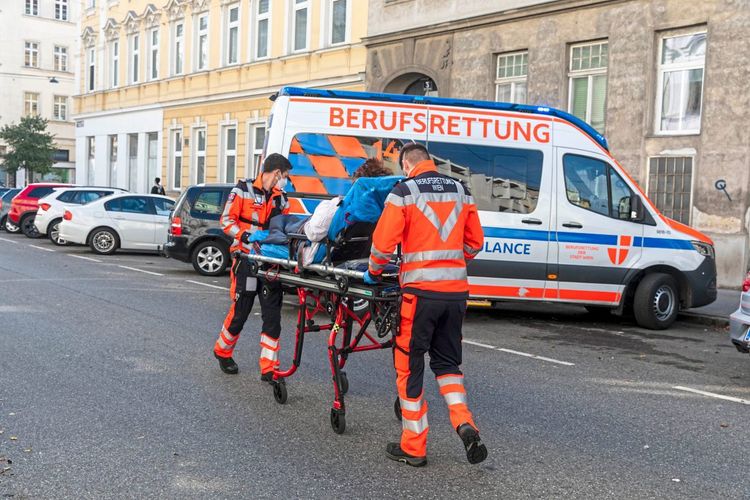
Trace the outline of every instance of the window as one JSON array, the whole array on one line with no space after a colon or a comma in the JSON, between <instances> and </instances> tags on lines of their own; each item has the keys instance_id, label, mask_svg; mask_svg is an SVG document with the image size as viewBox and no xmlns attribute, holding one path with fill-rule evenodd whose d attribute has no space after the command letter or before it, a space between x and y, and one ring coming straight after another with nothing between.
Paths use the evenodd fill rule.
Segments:
<instances>
[{"instance_id":1,"label":"window","mask_svg":"<svg viewBox=\"0 0 750 500\"><path fill-rule=\"evenodd\" d=\"M209 190L207 191L201 191L191 208L190 215L197 218L218 220L223 210L223 201L224 191L218 190Z\"/></svg>"},{"instance_id":2,"label":"window","mask_svg":"<svg viewBox=\"0 0 750 500\"><path fill-rule=\"evenodd\" d=\"M194 161L193 169L195 172L195 183L200 184L205 182L206 156L206 128L198 128L194 130L194 135L193 142L195 146L195 151L193 157L193 163Z\"/></svg>"},{"instance_id":3,"label":"window","mask_svg":"<svg viewBox=\"0 0 750 500\"><path fill-rule=\"evenodd\" d=\"M59 20L68 21L68 0L55 0L55 19Z\"/></svg>"},{"instance_id":4,"label":"window","mask_svg":"<svg viewBox=\"0 0 750 500\"><path fill-rule=\"evenodd\" d=\"M225 23L226 27L226 34L224 56L224 64L227 65L235 64L238 62L239 34L239 4L227 6Z\"/></svg>"},{"instance_id":5,"label":"window","mask_svg":"<svg viewBox=\"0 0 750 500\"><path fill-rule=\"evenodd\" d=\"M693 157L651 157L649 163L648 196L656 205L659 210L666 216L685 224L689 224L691 214Z\"/></svg>"},{"instance_id":6,"label":"window","mask_svg":"<svg viewBox=\"0 0 750 500\"><path fill-rule=\"evenodd\" d=\"M66 121L67 119L67 96L54 96L53 119L57 120Z\"/></svg>"},{"instance_id":7,"label":"window","mask_svg":"<svg viewBox=\"0 0 750 500\"><path fill-rule=\"evenodd\" d=\"M95 136L89 136L86 138L87 152L87 184L92 185L94 184L95 174Z\"/></svg>"},{"instance_id":8,"label":"window","mask_svg":"<svg viewBox=\"0 0 750 500\"><path fill-rule=\"evenodd\" d=\"M87 84L87 90L91 92L95 90L95 48L91 47L88 52L88 61Z\"/></svg>"},{"instance_id":9,"label":"window","mask_svg":"<svg viewBox=\"0 0 750 500\"><path fill-rule=\"evenodd\" d=\"M153 214L154 211L149 199L144 197L127 196L108 201L104 205L106 211L143 214Z\"/></svg>"},{"instance_id":10,"label":"window","mask_svg":"<svg viewBox=\"0 0 750 500\"><path fill-rule=\"evenodd\" d=\"M174 206L174 201L162 198L151 198L152 203L153 202L156 213L156 215L161 216L169 216Z\"/></svg>"},{"instance_id":11,"label":"window","mask_svg":"<svg viewBox=\"0 0 750 500\"><path fill-rule=\"evenodd\" d=\"M112 88L116 88L119 84L119 41L114 39L111 43L110 54L110 82Z\"/></svg>"},{"instance_id":12,"label":"window","mask_svg":"<svg viewBox=\"0 0 750 500\"><path fill-rule=\"evenodd\" d=\"M608 41L573 45L570 50L569 93L569 112L588 123L602 134L605 128L607 81L608 55Z\"/></svg>"},{"instance_id":13,"label":"window","mask_svg":"<svg viewBox=\"0 0 750 500\"><path fill-rule=\"evenodd\" d=\"M308 0L292 0L293 4L292 15L292 44L291 44L293 52L306 50L308 46Z\"/></svg>"},{"instance_id":14,"label":"window","mask_svg":"<svg viewBox=\"0 0 750 500\"><path fill-rule=\"evenodd\" d=\"M67 47L59 46L55 45L54 48L54 67L53 65L55 71L66 72L68 71L68 54Z\"/></svg>"},{"instance_id":15,"label":"window","mask_svg":"<svg viewBox=\"0 0 750 500\"><path fill-rule=\"evenodd\" d=\"M25 42L24 63L25 67L30 67L39 68L39 44L36 42Z\"/></svg>"},{"instance_id":16,"label":"window","mask_svg":"<svg viewBox=\"0 0 750 500\"><path fill-rule=\"evenodd\" d=\"M208 14L200 14L195 22L196 36L195 35L194 66L197 71L208 69L208 56L209 58L208 46L209 36L208 38L209 22Z\"/></svg>"},{"instance_id":17,"label":"window","mask_svg":"<svg viewBox=\"0 0 750 500\"><path fill-rule=\"evenodd\" d=\"M330 37L328 43L332 45L343 43L347 41L347 14L348 0L331 0L329 7L330 11L329 28Z\"/></svg>"},{"instance_id":18,"label":"window","mask_svg":"<svg viewBox=\"0 0 750 500\"><path fill-rule=\"evenodd\" d=\"M257 4L256 21L256 33L255 54L255 58L258 59L269 57L269 46L270 36L269 32L270 26L270 0L258 0Z\"/></svg>"},{"instance_id":19,"label":"window","mask_svg":"<svg viewBox=\"0 0 750 500\"><path fill-rule=\"evenodd\" d=\"M563 165L567 199L572 204L605 216L621 220L630 220L631 216L630 200L633 193L616 171L604 161L578 155L566 154L563 158Z\"/></svg>"},{"instance_id":20,"label":"window","mask_svg":"<svg viewBox=\"0 0 750 500\"><path fill-rule=\"evenodd\" d=\"M146 189L152 180L158 176L159 164L158 159L160 155L159 138L158 132L151 132L147 134L147 173L145 181Z\"/></svg>"},{"instance_id":21,"label":"window","mask_svg":"<svg viewBox=\"0 0 750 500\"><path fill-rule=\"evenodd\" d=\"M237 130L235 126L227 126L223 128L223 145L222 164L224 175L224 182L232 183L236 182L236 170L237 142Z\"/></svg>"},{"instance_id":22,"label":"window","mask_svg":"<svg viewBox=\"0 0 750 500\"><path fill-rule=\"evenodd\" d=\"M74 191L65 191L57 197L57 200L62 202L69 203L75 203L74 198L78 192Z\"/></svg>"},{"instance_id":23,"label":"window","mask_svg":"<svg viewBox=\"0 0 750 500\"><path fill-rule=\"evenodd\" d=\"M688 133L699 133L700 126L707 34L703 32L672 37L663 37L660 42L658 77L657 108L657 117L656 130L661 133L673 134Z\"/></svg>"},{"instance_id":24,"label":"window","mask_svg":"<svg viewBox=\"0 0 750 500\"><path fill-rule=\"evenodd\" d=\"M129 83L132 84L138 83L139 79L139 70L140 60L139 56L140 52L140 38L139 34L134 34L130 36L129 45L130 54L129 61Z\"/></svg>"},{"instance_id":25,"label":"window","mask_svg":"<svg viewBox=\"0 0 750 500\"><path fill-rule=\"evenodd\" d=\"M25 0L25 14L28 15L39 16L39 0Z\"/></svg>"},{"instance_id":26,"label":"window","mask_svg":"<svg viewBox=\"0 0 750 500\"><path fill-rule=\"evenodd\" d=\"M179 75L183 73L184 43L184 24L180 22L173 25L173 32L172 30L173 41L172 45L173 49L173 58L172 75Z\"/></svg>"},{"instance_id":27,"label":"window","mask_svg":"<svg viewBox=\"0 0 750 500\"><path fill-rule=\"evenodd\" d=\"M255 178L260 171L260 162L263 154L266 131L265 125L261 124L248 127L249 137L248 143L249 147L249 154L245 157L251 161L249 168L246 167L245 175L250 178Z\"/></svg>"},{"instance_id":28,"label":"window","mask_svg":"<svg viewBox=\"0 0 750 500\"><path fill-rule=\"evenodd\" d=\"M87 9L91 9L95 8L96 4L96 0L87 0Z\"/></svg>"},{"instance_id":29,"label":"window","mask_svg":"<svg viewBox=\"0 0 750 500\"><path fill-rule=\"evenodd\" d=\"M172 130L171 145L171 149L172 183L173 190L177 190L181 189L182 173L182 130Z\"/></svg>"},{"instance_id":30,"label":"window","mask_svg":"<svg viewBox=\"0 0 750 500\"><path fill-rule=\"evenodd\" d=\"M528 55L527 51L498 55L497 62L495 85L495 100L501 102L524 104L527 102L527 75Z\"/></svg>"},{"instance_id":31,"label":"window","mask_svg":"<svg viewBox=\"0 0 750 500\"><path fill-rule=\"evenodd\" d=\"M128 190L132 192L137 191L138 157L138 149L139 145L138 138L138 133L128 134Z\"/></svg>"},{"instance_id":32,"label":"window","mask_svg":"<svg viewBox=\"0 0 750 500\"><path fill-rule=\"evenodd\" d=\"M115 186L117 183L117 171L118 149L118 135L108 135L109 142L108 146L109 152L109 159L108 182L109 186Z\"/></svg>"},{"instance_id":33,"label":"window","mask_svg":"<svg viewBox=\"0 0 750 500\"><path fill-rule=\"evenodd\" d=\"M39 94L31 92L25 92L24 97L24 111L25 115L29 116L34 115L39 115Z\"/></svg>"},{"instance_id":34,"label":"window","mask_svg":"<svg viewBox=\"0 0 750 500\"><path fill-rule=\"evenodd\" d=\"M27 195L28 198L37 199L42 198L53 192L55 188L49 187L37 187L30 190Z\"/></svg>"},{"instance_id":35,"label":"window","mask_svg":"<svg viewBox=\"0 0 750 500\"><path fill-rule=\"evenodd\" d=\"M149 34L149 48L148 71L148 76L150 80L156 80L159 76L159 30L158 29L152 29Z\"/></svg>"}]
</instances>

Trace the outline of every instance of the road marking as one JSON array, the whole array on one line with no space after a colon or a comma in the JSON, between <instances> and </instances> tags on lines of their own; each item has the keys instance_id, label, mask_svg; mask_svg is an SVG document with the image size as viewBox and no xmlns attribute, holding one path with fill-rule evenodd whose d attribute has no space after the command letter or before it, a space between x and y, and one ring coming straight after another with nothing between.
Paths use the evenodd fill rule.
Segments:
<instances>
[{"instance_id":1,"label":"road marking","mask_svg":"<svg viewBox=\"0 0 750 500\"><path fill-rule=\"evenodd\" d=\"M19 244L16 241L4 238L0 238L0 240L8 242L14 244Z\"/></svg>"},{"instance_id":2,"label":"road marking","mask_svg":"<svg viewBox=\"0 0 750 500\"><path fill-rule=\"evenodd\" d=\"M119 265L117 266L121 268L153 275L160 276L164 276L164 274L154 272L140 269L127 266Z\"/></svg>"},{"instance_id":3,"label":"road marking","mask_svg":"<svg viewBox=\"0 0 750 500\"><path fill-rule=\"evenodd\" d=\"M575 366L574 363L559 360L552 358L537 355L505 348L498 347L474 341L463 339L462 342L466 344L485 348L500 351L505 353L517 355L534 359L558 364L566 366Z\"/></svg>"},{"instance_id":4,"label":"road marking","mask_svg":"<svg viewBox=\"0 0 750 500\"><path fill-rule=\"evenodd\" d=\"M224 290L228 291L230 288L204 283L191 280L186 280L187 282L195 284L213 288Z\"/></svg>"},{"instance_id":5,"label":"road marking","mask_svg":"<svg viewBox=\"0 0 750 500\"><path fill-rule=\"evenodd\" d=\"M41 250L50 252L54 252L55 250L42 247L35 245L30 244L27 246Z\"/></svg>"},{"instance_id":6,"label":"road marking","mask_svg":"<svg viewBox=\"0 0 750 500\"><path fill-rule=\"evenodd\" d=\"M681 386L673 386L673 389L694 393L706 396L738 403L746 405L750 405L750 400L709 392Z\"/></svg>"},{"instance_id":7,"label":"road marking","mask_svg":"<svg viewBox=\"0 0 750 500\"><path fill-rule=\"evenodd\" d=\"M546 357L523 352L504 348L497 348L497 350L511 354L517 355L530 358L549 362L559 364L566 366L575 366L575 363L568 362Z\"/></svg>"},{"instance_id":8,"label":"road marking","mask_svg":"<svg viewBox=\"0 0 750 500\"><path fill-rule=\"evenodd\" d=\"M78 255L68 254L70 257L77 258L90 261L100 263L104 261L101 261L101 260L89 257Z\"/></svg>"}]
</instances>

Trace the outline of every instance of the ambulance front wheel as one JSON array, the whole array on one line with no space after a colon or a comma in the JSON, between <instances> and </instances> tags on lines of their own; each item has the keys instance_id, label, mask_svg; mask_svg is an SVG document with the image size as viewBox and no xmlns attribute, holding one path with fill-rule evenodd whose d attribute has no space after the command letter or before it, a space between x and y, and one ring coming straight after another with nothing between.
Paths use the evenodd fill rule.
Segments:
<instances>
[{"instance_id":1,"label":"ambulance front wheel","mask_svg":"<svg viewBox=\"0 0 750 500\"><path fill-rule=\"evenodd\" d=\"M633 305L633 310L636 321L642 327L654 330L664 330L673 324L679 311L679 289L676 281L672 276L662 273L654 273L645 276L636 289Z\"/></svg>"}]
</instances>

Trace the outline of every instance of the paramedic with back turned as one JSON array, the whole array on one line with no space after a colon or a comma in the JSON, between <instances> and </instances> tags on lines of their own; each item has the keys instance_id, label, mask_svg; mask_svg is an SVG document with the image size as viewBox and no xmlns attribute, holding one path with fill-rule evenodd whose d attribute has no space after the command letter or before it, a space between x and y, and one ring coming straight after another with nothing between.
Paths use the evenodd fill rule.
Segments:
<instances>
[{"instance_id":1,"label":"paramedic with back turned","mask_svg":"<svg viewBox=\"0 0 750 500\"><path fill-rule=\"evenodd\" d=\"M279 282L265 282L249 276L247 260L235 258L231 270L231 283L230 294L232 302L214 347L214 353L223 372L229 374L238 374L238 366L231 356L240 334L253 306L258 289L265 286L268 294L259 293L262 320L260 365L261 380L271 382L274 368L278 366L279 339L281 328L280 323L282 300L282 290ZM272 217L288 213L288 201L283 189L292 166L286 158L279 154L270 154L263 162L262 171L252 183L241 179L230 193L221 217L221 224L225 233L234 239L230 250L233 254L237 250L249 253L253 243L258 240Z\"/></svg>"},{"instance_id":2,"label":"paramedic with back turned","mask_svg":"<svg viewBox=\"0 0 750 500\"><path fill-rule=\"evenodd\" d=\"M473 464L483 461L487 456L487 448L480 442L479 434L468 407L463 375L459 368L462 356L462 325L468 294L466 262L478 254L483 244L483 232L472 196L460 182L439 173L426 148L418 144L409 144L402 149L399 161L408 179L396 185L386 199L383 213L374 232L368 271L365 275L365 283L375 284L398 244L402 246L402 260L399 276L402 294L400 331L396 338L394 349L394 360L402 419L401 443L388 443L386 453L389 458L413 466L425 466L428 429L427 406L423 396L424 354L429 353L430 365L449 410L451 424L463 442L468 461Z\"/></svg>"}]
</instances>

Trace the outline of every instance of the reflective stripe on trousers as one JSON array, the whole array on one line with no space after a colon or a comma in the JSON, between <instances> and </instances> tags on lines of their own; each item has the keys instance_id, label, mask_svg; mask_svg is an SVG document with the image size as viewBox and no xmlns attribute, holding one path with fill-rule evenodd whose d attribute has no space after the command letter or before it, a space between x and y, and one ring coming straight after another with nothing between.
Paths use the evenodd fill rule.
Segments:
<instances>
[{"instance_id":1,"label":"reflective stripe on trousers","mask_svg":"<svg viewBox=\"0 0 750 500\"><path fill-rule=\"evenodd\" d=\"M468 423L476 428L473 421L473 417L467 406L467 397L464 385L464 377L460 374L448 374L436 377L440 392L449 408L450 420L454 429L463 424Z\"/></svg>"}]
</instances>

